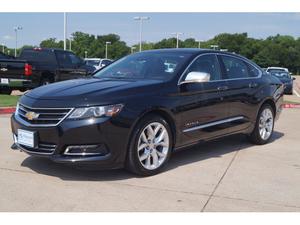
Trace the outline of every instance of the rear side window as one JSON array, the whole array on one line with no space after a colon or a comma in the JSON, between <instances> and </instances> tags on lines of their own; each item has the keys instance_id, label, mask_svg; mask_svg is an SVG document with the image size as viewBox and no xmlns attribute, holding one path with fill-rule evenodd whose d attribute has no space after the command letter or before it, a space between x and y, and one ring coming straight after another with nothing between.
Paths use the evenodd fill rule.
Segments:
<instances>
[{"instance_id":1,"label":"rear side window","mask_svg":"<svg viewBox=\"0 0 300 225\"><path fill-rule=\"evenodd\" d=\"M227 79L247 78L249 77L249 73L247 64L244 61L234 57L226 56L221 56L222 60L223 61L227 77Z\"/></svg>"},{"instance_id":2,"label":"rear side window","mask_svg":"<svg viewBox=\"0 0 300 225\"><path fill-rule=\"evenodd\" d=\"M19 58L22 59L33 62L43 63L47 63L56 64L56 62L55 58L54 53L50 51L36 50L24 50L20 56Z\"/></svg>"},{"instance_id":3,"label":"rear side window","mask_svg":"<svg viewBox=\"0 0 300 225\"><path fill-rule=\"evenodd\" d=\"M247 64L250 78L251 77L257 77L261 74L260 70L255 67L252 65L248 63Z\"/></svg>"},{"instance_id":4,"label":"rear side window","mask_svg":"<svg viewBox=\"0 0 300 225\"><path fill-rule=\"evenodd\" d=\"M190 72L200 72L209 73L210 75L210 80L221 80L221 75L219 65L217 58L214 54L208 54L210 55L205 55L201 56L192 63L187 72L186 75Z\"/></svg>"}]
</instances>

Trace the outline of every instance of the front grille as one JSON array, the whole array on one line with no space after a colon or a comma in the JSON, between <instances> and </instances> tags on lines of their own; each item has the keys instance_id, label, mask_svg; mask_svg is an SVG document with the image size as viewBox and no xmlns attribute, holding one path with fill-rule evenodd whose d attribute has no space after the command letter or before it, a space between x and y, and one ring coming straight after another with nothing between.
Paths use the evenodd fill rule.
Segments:
<instances>
[{"instance_id":1,"label":"front grille","mask_svg":"<svg viewBox=\"0 0 300 225\"><path fill-rule=\"evenodd\" d=\"M16 114L18 118L22 120L23 124L25 122L26 125L33 126L55 126L59 124L62 120L66 118L71 111L73 109L67 108L33 108L29 107L19 104L19 106ZM35 115L39 115L35 118L30 119L25 115L31 112L35 114Z\"/></svg>"},{"instance_id":2,"label":"front grille","mask_svg":"<svg viewBox=\"0 0 300 225\"><path fill-rule=\"evenodd\" d=\"M39 143L37 148L33 148L19 144L20 147L25 151L31 153L46 155L48 155L53 154L56 148L56 145L54 144L43 143Z\"/></svg>"}]
</instances>

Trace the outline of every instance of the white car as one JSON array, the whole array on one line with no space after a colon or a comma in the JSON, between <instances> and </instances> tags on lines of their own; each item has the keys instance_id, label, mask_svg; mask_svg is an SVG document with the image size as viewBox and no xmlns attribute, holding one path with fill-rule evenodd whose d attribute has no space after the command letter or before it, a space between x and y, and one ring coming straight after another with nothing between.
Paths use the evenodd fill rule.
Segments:
<instances>
[{"instance_id":1,"label":"white car","mask_svg":"<svg viewBox=\"0 0 300 225\"><path fill-rule=\"evenodd\" d=\"M266 72L270 73L271 72L288 72L289 74L289 70L287 68L279 67L268 67L266 70Z\"/></svg>"},{"instance_id":2,"label":"white car","mask_svg":"<svg viewBox=\"0 0 300 225\"><path fill-rule=\"evenodd\" d=\"M113 61L109 59L93 58L85 58L84 60L87 65L94 66L96 70L98 70L105 66L106 66L112 63Z\"/></svg>"}]
</instances>

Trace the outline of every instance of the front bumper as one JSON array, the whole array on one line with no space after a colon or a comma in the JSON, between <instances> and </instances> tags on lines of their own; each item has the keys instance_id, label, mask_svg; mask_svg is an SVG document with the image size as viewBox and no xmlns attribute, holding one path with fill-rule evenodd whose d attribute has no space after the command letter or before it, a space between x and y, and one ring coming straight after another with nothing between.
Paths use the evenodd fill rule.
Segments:
<instances>
[{"instance_id":1,"label":"front bumper","mask_svg":"<svg viewBox=\"0 0 300 225\"><path fill-rule=\"evenodd\" d=\"M102 168L110 169L123 167L126 156L127 142L129 135L129 129L117 122L109 118L103 118L80 120L63 120L58 126L50 127L34 127L26 126L19 121L13 113L11 120L11 125L15 143L18 148L19 149L31 155L50 158L52 160L59 163L88 164L94 164ZM97 155L80 155L72 156L63 154L68 146L73 146L75 145L98 145L105 146L105 154ZM16 143L16 138L18 133L18 129L20 129L35 132L37 141L37 148L30 148ZM44 149L53 149L53 152L49 151L45 153Z\"/></svg>"}]
</instances>

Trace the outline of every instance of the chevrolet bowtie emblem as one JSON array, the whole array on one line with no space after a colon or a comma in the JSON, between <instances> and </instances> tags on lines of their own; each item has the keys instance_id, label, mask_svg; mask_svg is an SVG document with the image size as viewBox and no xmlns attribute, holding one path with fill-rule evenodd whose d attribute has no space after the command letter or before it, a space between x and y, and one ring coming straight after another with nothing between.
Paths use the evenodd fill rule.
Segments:
<instances>
[{"instance_id":1,"label":"chevrolet bowtie emblem","mask_svg":"<svg viewBox=\"0 0 300 225\"><path fill-rule=\"evenodd\" d=\"M8 70L7 68L1 68L0 70L4 72Z\"/></svg>"},{"instance_id":2,"label":"chevrolet bowtie emblem","mask_svg":"<svg viewBox=\"0 0 300 225\"><path fill-rule=\"evenodd\" d=\"M27 112L25 115L26 118L31 121L32 120L34 120L38 118L39 116L40 115L34 112Z\"/></svg>"}]
</instances>

